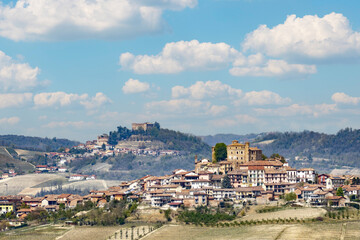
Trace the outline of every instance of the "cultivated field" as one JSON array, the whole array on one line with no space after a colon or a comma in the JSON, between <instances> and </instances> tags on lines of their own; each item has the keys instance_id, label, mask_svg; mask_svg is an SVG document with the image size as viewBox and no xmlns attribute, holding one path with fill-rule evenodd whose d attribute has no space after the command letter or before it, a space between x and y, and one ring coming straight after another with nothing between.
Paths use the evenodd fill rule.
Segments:
<instances>
[{"instance_id":1,"label":"cultivated field","mask_svg":"<svg viewBox=\"0 0 360 240\"><path fill-rule=\"evenodd\" d=\"M62 188L64 189L68 188L86 190L104 190L112 186L119 185L122 181L104 180L90 180L86 181L70 182L65 178L66 174L26 174L28 175L23 175L5 179L0 181L0 195L10 195L14 194L27 195L34 195L39 192L40 192L42 188L45 190L49 190L62 183Z\"/></svg>"},{"instance_id":2,"label":"cultivated field","mask_svg":"<svg viewBox=\"0 0 360 240\"><path fill-rule=\"evenodd\" d=\"M261 225L251 226L229 227L219 228L199 227L180 225L167 225L155 231L142 239L146 240L215 240L256 239L284 239L282 240L291 239L320 239L360 239L360 222L350 222L346 223L323 223L291 224Z\"/></svg>"},{"instance_id":3,"label":"cultivated field","mask_svg":"<svg viewBox=\"0 0 360 240\"><path fill-rule=\"evenodd\" d=\"M36 194L36 192L41 190L42 189L32 188L32 187L48 181L53 180L59 177L57 174L29 174L25 175L17 176L16 177L4 179L5 180L0 180L0 195L21 194ZM6 186L7 183L7 187ZM6 191L7 188L7 192Z\"/></svg>"},{"instance_id":4,"label":"cultivated field","mask_svg":"<svg viewBox=\"0 0 360 240\"><path fill-rule=\"evenodd\" d=\"M321 208L299 208L297 209L288 209L279 211L263 213L254 213L250 215L242 217L241 220L243 221L247 220L251 220L274 219L282 218L284 219L295 218L299 219L314 218L325 215L326 212L327 211Z\"/></svg>"},{"instance_id":5,"label":"cultivated field","mask_svg":"<svg viewBox=\"0 0 360 240\"><path fill-rule=\"evenodd\" d=\"M20 229L8 231L9 232L4 232L0 234L0 240L54 240L58 237L64 234L65 232L70 230L71 228L67 227L48 225L42 225L44 226L30 227L20 228Z\"/></svg>"}]
</instances>

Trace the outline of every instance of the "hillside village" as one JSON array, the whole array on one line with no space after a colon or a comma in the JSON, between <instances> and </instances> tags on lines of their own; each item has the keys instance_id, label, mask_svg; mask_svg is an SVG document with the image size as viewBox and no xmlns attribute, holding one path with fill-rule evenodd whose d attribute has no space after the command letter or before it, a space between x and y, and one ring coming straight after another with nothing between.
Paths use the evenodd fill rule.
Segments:
<instances>
[{"instance_id":1,"label":"hillside village","mask_svg":"<svg viewBox=\"0 0 360 240\"><path fill-rule=\"evenodd\" d=\"M319 174L312 168L297 169L293 168L282 158L271 158L263 159L262 151L258 148L251 147L249 142L241 143L235 140L230 144L226 146L226 158L221 160L217 159L216 146L212 148L212 159L199 159L195 155L194 162L194 170L175 169L171 174L163 176L145 176L139 179L125 182L102 191L91 190L88 195L82 196L74 194L46 195L41 197L27 196L1 196L0 205L0 213L5 215L11 212L16 215L16 220L8 220L24 223L30 214L43 211L49 213L59 211L59 209L72 209L90 202L97 208L106 208L111 201L120 201L141 202L142 204L162 209L170 209L175 211L186 208L193 209L200 206L213 207L222 207L224 203L233 205L240 209L249 204L266 205L293 196L291 200L304 207L319 207L323 206L338 207L343 207L352 202L360 199L360 181L358 176L332 176L328 174ZM98 139L96 146L108 146L106 142L106 136L100 136ZM90 143L79 147L102 151L94 145L94 144ZM109 151L113 154L122 154L116 148L104 150L103 152ZM96 176L87 176L91 179Z\"/></svg>"}]
</instances>

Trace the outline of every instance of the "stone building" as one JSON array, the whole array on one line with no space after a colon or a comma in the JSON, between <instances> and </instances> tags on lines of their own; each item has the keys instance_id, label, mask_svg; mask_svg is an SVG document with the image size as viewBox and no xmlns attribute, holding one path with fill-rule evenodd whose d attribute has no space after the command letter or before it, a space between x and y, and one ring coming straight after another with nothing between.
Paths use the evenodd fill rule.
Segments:
<instances>
[{"instance_id":1,"label":"stone building","mask_svg":"<svg viewBox=\"0 0 360 240\"><path fill-rule=\"evenodd\" d=\"M147 122L145 123L132 123L132 130L135 131L142 129L142 130L146 131L151 128L155 126L153 125L155 124Z\"/></svg>"},{"instance_id":2,"label":"stone building","mask_svg":"<svg viewBox=\"0 0 360 240\"><path fill-rule=\"evenodd\" d=\"M262 150L261 150L256 147L250 147L250 143L248 141L244 144L240 143L236 140L233 140L231 145L227 145L227 161L231 162L233 166L233 169L237 169L241 163L242 164L247 163L247 162L252 161L262 160ZM213 159L215 155L214 152L214 146L212 149L212 153Z\"/></svg>"}]
</instances>

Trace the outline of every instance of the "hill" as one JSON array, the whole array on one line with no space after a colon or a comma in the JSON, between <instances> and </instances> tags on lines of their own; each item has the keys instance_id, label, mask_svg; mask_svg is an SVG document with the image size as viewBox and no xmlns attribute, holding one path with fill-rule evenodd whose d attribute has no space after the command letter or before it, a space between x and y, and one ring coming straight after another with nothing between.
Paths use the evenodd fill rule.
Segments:
<instances>
[{"instance_id":1,"label":"hill","mask_svg":"<svg viewBox=\"0 0 360 240\"><path fill-rule=\"evenodd\" d=\"M43 151L55 151L62 147L65 148L69 148L75 146L79 144L79 142L66 139L48 138L33 137L18 135L0 135L0 146L4 146L8 147L24 149L28 150Z\"/></svg>"},{"instance_id":2,"label":"hill","mask_svg":"<svg viewBox=\"0 0 360 240\"><path fill-rule=\"evenodd\" d=\"M160 124L155 122L154 127L151 128L145 131L140 129L141 130L131 130L125 127L119 126L116 131L109 132L109 144L114 145L118 144L119 141L134 140L138 140L154 142L158 141L163 144L159 144L159 149L174 150L180 151L187 154L197 154L206 156L210 155L211 147L207 143L203 142L201 138L190 134L180 133L182 132L161 128Z\"/></svg>"},{"instance_id":3,"label":"hill","mask_svg":"<svg viewBox=\"0 0 360 240\"><path fill-rule=\"evenodd\" d=\"M9 169L13 169L18 173L26 173L34 171L35 169L33 165L25 161L23 161L18 158L15 158L11 155L16 155L16 152L12 149L10 148L0 147L0 172L3 173L9 170Z\"/></svg>"},{"instance_id":4,"label":"hill","mask_svg":"<svg viewBox=\"0 0 360 240\"><path fill-rule=\"evenodd\" d=\"M327 169L331 169L344 166L360 168L360 129L345 128L339 131L335 134L327 134L310 131L277 133L269 133L262 137L256 139L253 144L258 146L262 149L264 154L268 156L273 153L277 153L293 160L295 166L302 165L314 166L320 168Z\"/></svg>"},{"instance_id":5,"label":"hill","mask_svg":"<svg viewBox=\"0 0 360 240\"><path fill-rule=\"evenodd\" d=\"M175 169L180 168L190 170L194 169L194 158L197 154L199 158L203 158L211 156L211 147L199 138L191 134L187 134L172 130L161 128L159 124L155 122L154 126L146 130L134 130L119 126L116 131L109 132L109 144L120 148L137 149L168 150L175 150L179 152L173 155L159 154L154 156L141 154L136 155L131 153L115 156L95 157L89 157L72 161L69 165L70 171L86 174L96 174L99 178L108 179L116 179L129 180L139 178L146 175L163 175L171 173Z\"/></svg>"},{"instance_id":6,"label":"hill","mask_svg":"<svg viewBox=\"0 0 360 240\"><path fill-rule=\"evenodd\" d=\"M205 142L211 146L215 146L216 143L220 143L231 144L231 143L233 140L237 140L241 142L252 142L256 139L266 135L266 133L262 133L258 134L248 134L244 135L228 134L220 134L204 136L199 137Z\"/></svg>"}]
</instances>

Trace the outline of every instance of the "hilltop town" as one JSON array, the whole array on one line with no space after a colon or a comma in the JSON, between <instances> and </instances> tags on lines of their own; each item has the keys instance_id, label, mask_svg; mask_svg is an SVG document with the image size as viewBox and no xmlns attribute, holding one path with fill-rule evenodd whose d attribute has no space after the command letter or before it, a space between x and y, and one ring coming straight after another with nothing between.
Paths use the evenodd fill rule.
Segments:
<instances>
[{"instance_id":1,"label":"hilltop town","mask_svg":"<svg viewBox=\"0 0 360 240\"><path fill-rule=\"evenodd\" d=\"M291 167L283 157L277 155L273 158L264 158L262 150L256 147L251 147L249 142L241 143L235 140L229 145L218 144L212 148L211 159L194 157L194 170L174 169L171 174L163 176L144 176L136 180L126 181L102 191L92 190L87 195L69 194L50 194L38 197L21 195L1 196L0 207L2 218L7 221L7 228L13 226L19 226L40 218L45 220L57 213L66 210L70 213L67 219L71 220L71 224L85 224L74 215L81 210L102 209L108 209L112 202L124 201L128 203L177 212L186 209L196 209L202 207L219 209L229 205L234 211L231 216L244 216L249 205L268 206L289 201L296 203L298 207L345 207L360 200L360 180L358 176L334 176L327 174L319 174L312 168L295 169ZM96 142L89 142L84 145L77 145L77 149L88 148L99 154L122 154L124 150L116 148L108 150L107 135L101 135ZM70 180L81 180L83 176L79 175L72 175ZM43 166L37 166L39 173L50 170ZM91 179L96 176L86 176ZM64 154L61 159L68 155Z\"/></svg>"}]
</instances>

